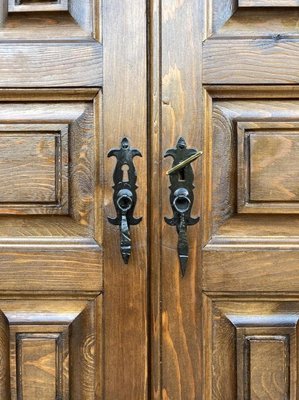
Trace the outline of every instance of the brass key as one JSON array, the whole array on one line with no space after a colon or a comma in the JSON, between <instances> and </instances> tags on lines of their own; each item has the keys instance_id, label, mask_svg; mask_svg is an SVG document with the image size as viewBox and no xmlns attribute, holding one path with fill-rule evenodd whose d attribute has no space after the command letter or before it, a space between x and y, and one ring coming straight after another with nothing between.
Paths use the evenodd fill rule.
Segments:
<instances>
[{"instance_id":1,"label":"brass key","mask_svg":"<svg viewBox=\"0 0 299 400\"><path fill-rule=\"evenodd\" d=\"M203 153L202 151L198 151L198 152L191 156L185 160L182 161L176 165L166 172L167 175L169 175L183 168L187 165L194 161L202 155Z\"/></svg>"}]
</instances>

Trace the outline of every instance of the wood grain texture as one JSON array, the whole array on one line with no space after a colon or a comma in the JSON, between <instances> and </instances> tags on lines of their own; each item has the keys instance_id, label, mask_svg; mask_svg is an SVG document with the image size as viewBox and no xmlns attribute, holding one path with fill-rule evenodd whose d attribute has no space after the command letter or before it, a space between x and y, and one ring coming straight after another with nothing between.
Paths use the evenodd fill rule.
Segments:
<instances>
[{"instance_id":1,"label":"wood grain texture","mask_svg":"<svg viewBox=\"0 0 299 400\"><path fill-rule=\"evenodd\" d=\"M298 216L294 215L274 215L262 214L254 215L236 214L227 220L212 237L207 247L214 245L220 248L228 248L232 245L249 248L253 248L259 244L259 248L286 249L294 249L298 247L299 243Z\"/></svg>"},{"instance_id":2,"label":"wood grain texture","mask_svg":"<svg viewBox=\"0 0 299 400\"><path fill-rule=\"evenodd\" d=\"M297 368L296 364L297 350L298 296L291 301L286 299L279 300L274 296L257 300L255 295L247 299L231 297L225 300L213 297L205 297L205 310L207 317L206 322L210 329L204 332L204 349L207 372L205 383L205 395L216 399L227 398L253 399L258 400L266 398L277 399L296 398L297 392Z\"/></svg>"},{"instance_id":3,"label":"wood grain texture","mask_svg":"<svg viewBox=\"0 0 299 400\"><path fill-rule=\"evenodd\" d=\"M6 44L0 44L0 68L1 72L0 87L57 87L61 86L65 87L80 86L102 86L102 46L98 43L91 43L73 43L75 44L64 43L58 46L57 44L23 43L24 44L11 43L8 48ZM14 74L10 74L13 69Z\"/></svg>"},{"instance_id":4,"label":"wood grain texture","mask_svg":"<svg viewBox=\"0 0 299 400\"><path fill-rule=\"evenodd\" d=\"M9 398L11 389L10 382L10 363L9 340L9 332L7 320L6 316L1 311L0 316L0 373L0 398Z\"/></svg>"},{"instance_id":5,"label":"wood grain texture","mask_svg":"<svg viewBox=\"0 0 299 400\"><path fill-rule=\"evenodd\" d=\"M263 135L263 131L250 136L250 196L249 198L251 202L267 202L278 201L285 202L298 200L299 194L299 188L296 182L298 180L299 170L297 167L299 160L299 138L298 133L290 134L276 134Z\"/></svg>"},{"instance_id":6,"label":"wood grain texture","mask_svg":"<svg viewBox=\"0 0 299 400\"><path fill-rule=\"evenodd\" d=\"M297 169L297 162L298 156L297 152L298 136L297 124L288 123L262 122L237 122L238 150L237 160L238 188L238 213L282 213L295 212L298 206L297 191L297 177L299 172Z\"/></svg>"},{"instance_id":7,"label":"wood grain texture","mask_svg":"<svg viewBox=\"0 0 299 400\"><path fill-rule=\"evenodd\" d=\"M150 327L151 331L150 346L150 380L151 384L149 397L154 400L160 400L162 396L162 380L161 345L162 336L161 315L161 266L162 244L162 228L161 223L163 216L161 206L162 184L162 173L161 162L163 153L161 135L162 112L161 89L161 62L162 58L161 45L161 14L162 6L160 0L155 0L150 2L149 13L149 33L150 37L149 46L150 55L149 59L150 85L149 89L150 101L150 113L149 117L150 129L150 142L151 150L149 154L149 173L151 177L150 182L149 200L151 205L150 210L149 229L150 247L155 250L150 252L150 284L149 288L150 292Z\"/></svg>"},{"instance_id":8,"label":"wood grain texture","mask_svg":"<svg viewBox=\"0 0 299 400\"><path fill-rule=\"evenodd\" d=\"M54 172L52 173L52 185L54 189L48 188L52 196L56 196L51 205L49 198L44 201L45 205L34 204L31 208L28 204L21 206L10 204L0 209L0 213L11 214L66 214L82 225L88 226L91 233L95 230L95 213L96 203L95 192L98 185L98 168L96 156L98 130L95 130L95 105L92 101L86 102L62 102L42 103L29 101L15 104L11 107L10 103L2 103L2 112L0 116L0 131L6 133L20 131L24 142L26 132L40 131L42 135L49 131L56 135L55 153ZM46 188L50 185L47 180L51 178L46 175L41 179L42 170L37 162L29 163L28 153L21 174L19 174L25 149L23 141L20 151L20 165L14 166L11 162L7 164L11 168L3 171L3 186L8 185L7 179L10 175L14 185L19 184L14 175L18 174L23 183L27 178L25 165L29 165L33 171L29 177L33 180L33 172L38 170L38 187ZM2 203L17 203L22 193L19 189L15 202L12 196L8 199L3 199ZM35 187L28 185L27 191L33 196L32 191ZM3 162L7 163L8 153L6 151ZM13 156L16 157L17 148L14 146ZM22 202L26 201L23 194ZM41 155L39 150L36 155ZM35 193L34 201L37 202Z\"/></svg>"},{"instance_id":9,"label":"wood grain texture","mask_svg":"<svg viewBox=\"0 0 299 400\"><path fill-rule=\"evenodd\" d=\"M58 244L59 240L62 244L66 241L73 241L74 244L77 241L88 239L90 236L89 230L87 226L80 225L74 221L71 217L65 216L31 216L5 216L0 216L0 240L2 244L11 242L15 240L24 243L34 242L53 241L53 243L56 239Z\"/></svg>"},{"instance_id":10,"label":"wood grain texture","mask_svg":"<svg viewBox=\"0 0 299 400\"><path fill-rule=\"evenodd\" d=\"M102 365L97 361L101 359L101 350L96 344L100 342L102 325L102 298L94 294L92 299L71 300L64 295L63 300L41 298L33 299L23 294L22 300L8 300L2 298L0 308L6 324L6 330L10 332L10 346L0 348L3 354L8 349L10 353L11 387L6 390L7 397L13 400L22 399L31 399L38 396L44 399L58 398L63 399L94 399L97 395L99 399L102 388Z\"/></svg>"},{"instance_id":11,"label":"wood grain texture","mask_svg":"<svg viewBox=\"0 0 299 400\"><path fill-rule=\"evenodd\" d=\"M102 84L102 46L99 42L101 9L99 0L81 2L70 0L73 18L66 12L51 13L48 9L66 5L66 1L58 2L23 0L20 7L35 8L42 5L42 12L22 12L20 16L6 13L7 0L1 3L0 85L1 89L0 122L1 183L3 199L0 208L0 214L4 214L4 205L15 203L53 204L61 200L66 215L19 215L16 208L10 210L13 215L1 216L0 251L1 300L0 309L0 398L13 400L42 399L103 399L103 331L102 314L103 264L101 212L95 214L95 207L101 208L104 202L98 187L98 172L103 161L99 159L101 130L99 121L101 116L100 102L95 99ZM68 192L61 189L69 184L72 189Z\"/></svg>"},{"instance_id":12,"label":"wood grain texture","mask_svg":"<svg viewBox=\"0 0 299 400\"><path fill-rule=\"evenodd\" d=\"M243 8L241 7L236 10L234 14L229 13L223 20L218 22L217 29L214 25L214 32L211 34L213 38L233 38L273 38L278 34L283 37L298 38L299 31L297 23L298 17L298 12L297 8L284 8L283 11L277 7L272 8L268 7L267 8L259 7L260 8L251 7ZM219 19L225 14L218 13L215 17Z\"/></svg>"},{"instance_id":13,"label":"wood grain texture","mask_svg":"<svg viewBox=\"0 0 299 400\"><path fill-rule=\"evenodd\" d=\"M298 279L298 271L297 267L298 261L298 250L259 249L257 243L252 248L248 248L243 250L238 247L231 246L223 250L217 248L212 245L204 251L203 262L203 288L207 291L245 291L272 291L283 292L287 290L291 291L295 291L299 290Z\"/></svg>"},{"instance_id":14,"label":"wood grain texture","mask_svg":"<svg viewBox=\"0 0 299 400\"><path fill-rule=\"evenodd\" d=\"M96 138L100 132L95 132L94 127L95 110L93 104L89 104L86 108L85 113L81 115L78 119L74 120L70 126L70 156L71 160L70 171L70 195L71 201L70 214L74 220L83 225L88 225L92 231L94 230L95 218L95 192L98 178L96 173L97 169L96 150Z\"/></svg>"},{"instance_id":15,"label":"wood grain texture","mask_svg":"<svg viewBox=\"0 0 299 400\"><path fill-rule=\"evenodd\" d=\"M5 18L0 29L0 38L3 40L14 40L21 41L19 39L34 40L38 37L41 40L50 40L61 41L66 39L71 40L85 40L90 38L90 31L84 31L76 22L69 13L61 12L49 12L45 13L36 12L32 13L10 13L8 17Z\"/></svg>"},{"instance_id":16,"label":"wood grain texture","mask_svg":"<svg viewBox=\"0 0 299 400\"><path fill-rule=\"evenodd\" d=\"M103 10L104 75L103 106L103 146L101 154L104 161L104 178L102 183L105 189L103 214L104 222L104 271L105 301L104 306L105 366L105 379L104 398L124 400L131 399L146 400L148 396L148 308L147 299L148 277L147 252L147 159L147 59L146 36L147 32L146 3L142 0L131 1L105 0L102 2ZM108 224L107 217L115 215L113 201L112 180L115 162L107 157L108 150L119 146L121 140L124 136L128 137L132 147L139 149L144 156L135 161L137 174L138 196L135 215L144 217L139 225L131 227L132 243L132 254L128 267L123 264L119 248L119 227Z\"/></svg>"},{"instance_id":17,"label":"wood grain texture","mask_svg":"<svg viewBox=\"0 0 299 400\"><path fill-rule=\"evenodd\" d=\"M5 247L0 253L1 260L0 275L2 280L0 284L1 290L53 290L74 291L100 291L102 287L101 249L95 243L85 244L76 247L69 244L65 246L57 244L50 247L44 246L29 246L28 241L19 246L17 244Z\"/></svg>"},{"instance_id":18,"label":"wood grain texture","mask_svg":"<svg viewBox=\"0 0 299 400\"><path fill-rule=\"evenodd\" d=\"M37 214L48 213L53 214L57 213L68 214L68 188L69 184L68 169L69 158L68 137L68 125L22 125L18 124L14 125L0 125L0 158L1 172L0 179L2 190L0 198L0 214Z\"/></svg>"},{"instance_id":19,"label":"wood grain texture","mask_svg":"<svg viewBox=\"0 0 299 400\"><path fill-rule=\"evenodd\" d=\"M161 241L161 258L160 262L161 274L160 288L162 341L161 346L162 390L161 399L166 400L170 399L185 400L201 398L202 383L201 364L201 301L200 290L201 282L200 255L199 251L200 241L200 224L188 228L188 238L190 250L187 272L184 278L181 277L177 252L177 233L175 229L162 222L161 235L157 237L151 251L155 252L156 245ZM169 180L165 173L170 166L170 160L161 161L160 159L167 149L174 147L179 137L183 135L189 147L201 149L201 123L199 117L202 105L200 92L201 84L201 28L203 21L200 16L203 16L202 3L198 1L176 1L169 0L161 2L161 91L161 108L160 153L155 156L155 163L162 162L162 167L160 183L162 187L160 204L156 206L162 209L162 217L172 215L169 199ZM196 188L194 192L195 200L193 209L194 215L200 215L200 182L201 170L200 161L194 164L195 177L194 184ZM157 211L153 214L157 219Z\"/></svg>"},{"instance_id":20,"label":"wood grain texture","mask_svg":"<svg viewBox=\"0 0 299 400\"><path fill-rule=\"evenodd\" d=\"M259 400L267 396L269 396L278 400L284 400L289 394L289 351L288 338L281 336L257 336L246 337L247 343L247 353L246 367L250 382L247 389L247 397L253 400Z\"/></svg>"},{"instance_id":21,"label":"wood grain texture","mask_svg":"<svg viewBox=\"0 0 299 400\"><path fill-rule=\"evenodd\" d=\"M299 43L295 41L285 40L274 37L272 39L240 40L236 41L232 40L209 40L204 43L203 48L203 84L287 84L299 82L299 74L297 61L299 49ZM288 68L284 68L287 62ZM222 49L225 48L225 53Z\"/></svg>"},{"instance_id":22,"label":"wood grain texture","mask_svg":"<svg viewBox=\"0 0 299 400\"><path fill-rule=\"evenodd\" d=\"M57 387L56 378L61 371L58 371L61 367L58 361L60 357L57 353L60 349L57 349L59 341L59 335L55 334L47 334L42 335L36 334L19 334L17 337L17 362L18 368L17 373L21 378L18 387L18 397L25 400L40 397L46 400L50 400L58 396L62 396L63 394L61 388Z\"/></svg>"},{"instance_id":23,"label":"wood grain texture","mask_svg":"<svg viewBox=\"0 0 299 400\"><path fill-rule=\"evenodd\" d=\"M0 168L2 176L0 176L0 183L2 188L1 195L1 203L53 203L57 202L56 187L56 136L49 134L24 134L16 132L15 134L8 134L2 131L0 134Z\"/></svg>"},{"instance_id":24,"label":"wood grain texture","mask_svg":"<svg viewBox=\"0 0 299 400\"><path fill-rule=\"evenodd\" d=\"M211 236L216 233L220 226L237 212L243 211L243 207L246 205L244 211L254 213L258 212L283 213L296 212L297 202L263 204L261 203L249 204L249 176L246 177L246 169L249 173L249 149L246 153L246 143L245 138L246 132L273 131L296 132L298 128L297 121L297 100L284 101L284 99L278 100L271 99L266 100L254 99L254 95L247 92L248 99L238 100L238 95L233 101L208 100L207 111L206 147L204 151L207 155L206 166L209 177L206 181L206 191L205 210L206 226L210 226L210 232L206 231L206 244ZM292 171L286 165L285 177L296 173ZM282 172L280 169L277 173L277 180L281 176ZM268 148L264 148L262 154L267 154ZM294 186L296 186L296 178L294 177Z\"/></svg>"}]
</instances>

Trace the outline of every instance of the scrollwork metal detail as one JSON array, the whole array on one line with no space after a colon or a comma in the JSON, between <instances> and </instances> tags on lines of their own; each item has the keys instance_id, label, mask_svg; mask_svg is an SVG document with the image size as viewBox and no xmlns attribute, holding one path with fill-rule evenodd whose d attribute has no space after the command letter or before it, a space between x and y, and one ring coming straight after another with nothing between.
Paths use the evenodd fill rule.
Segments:
<instances>
[{"instance_id":1,"label":"scrollwork metal detail","mask_svg":"<svg viewBox=\"0 0 299 400\"><path fill-rule=\"evenodd\" d=\"M200 217L194 218L191 215L192 208L194 200L194 196L193 192L194 188L194 175L191 163L203 153L193 149L188 149L185 140L181 137L179 139L175 148L167 150L164 157L172 156L173 160L172 169L167 172L170 178L170 202L173 212L173 218L165 218L166 223L172 226L176 226L178 237L178 244L177 246L182 276L185 275L187 267L189 255L189 248L187 234L187 225L195 225L200 219Z\"/></svg>"},{"instance_id":2,"label":"scrollwork metal detail","mask_svg":"<svg viewBox=\"0 0 299 400\"><path fill-rule=\"evenodd\" d=\"M125 264L128 264L129 258L131 254L132 244L130 230L130 226L139 224L143 217L137 218L134 217L134 210L136 205L137 199L136 189L138 188L137 183L137 175L133 160L135 156L143 157L138 149L131 149L128 139L126 137L122 139L120 148L109 150L108 157L114 156L117 160L113 176L114 186L113 185L114 192L113 199L117 215L116 218L107 217L109 222L114 225L119 225L120 233L120 246L121 254Z\"/></svg>"}]
</instances>

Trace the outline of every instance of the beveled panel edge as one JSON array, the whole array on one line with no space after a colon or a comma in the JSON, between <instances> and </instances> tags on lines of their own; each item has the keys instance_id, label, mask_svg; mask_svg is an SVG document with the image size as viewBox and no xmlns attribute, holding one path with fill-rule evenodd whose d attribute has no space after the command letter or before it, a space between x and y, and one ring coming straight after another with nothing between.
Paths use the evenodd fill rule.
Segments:
<instances>
[{"instance_id":1,"label":"beveled panel edge","mask_svg":"<svg viewBox=\"0 0 299 400\"><path fill-rule=\"evenodd\" d=\"M0 88L0 102L21 101L39 101L43 102L54 101L90 101L95 99L95 98L101 90L99 87L73 88L62 88L41 88L37 90L28 88Z\"/></svg>"}]
</instances>

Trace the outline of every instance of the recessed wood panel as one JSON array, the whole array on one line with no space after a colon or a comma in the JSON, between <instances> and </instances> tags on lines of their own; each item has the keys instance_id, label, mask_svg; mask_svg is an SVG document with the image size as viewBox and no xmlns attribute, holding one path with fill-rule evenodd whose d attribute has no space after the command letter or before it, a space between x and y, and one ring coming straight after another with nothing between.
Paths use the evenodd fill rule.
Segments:
<instances>
[{"instance_id":1,"label":"recessed wood panel","mask_svg":"<svg viewBox=\"0 0 299 400\"><path fill-rule=\"evenodd\" d=\"M46 213L57 214L68 214L68 161L68 127L56 125L41 125L39 132L37 126L31 125L14 125L0 125L0 183L1 187L0 202L0 214L41 214Z\"/></svg>"},{"instance_id":2,"label":"recessed wood panel","mask_svg":"<svg viewBox=\"0 0 299 400\"><path fill-rule=\"evenodd\" d=\"M18 203L55 203L57 199L56 192L56 181L55 177L56 167L56 136L49 134L42 135L36 134L25 134L19 133L13 134L7 134L0 131L0 167L1 175L0 179L1 189L1 202Z\"/></svg>"},{"instance_id":3,"label":"recessed wood panel","mask_svg":"<svg viewBox=\"0 0 299 400\"><path fill-rule=\"evenodd\" d=\"M299 210L299 132L296 123L289 124L289 128L282 129L286 124L275 122L264 123L237 122L238 148L238 212L244 213L248 212L253 213L279 212L290 209L293 212Z\"/></svg>"},{"instance_id":4,"label":"recessed wood panel","mask_svg":"<svg viewBox=\"0 0 299 400\"><path fill-rule=\"evenodd\" d=\"M250 134L250 196L249 200L253 202L290 201L299 201L299 133L292 135L272 132L268 134L263 132Z\"/></svg>"},{"instance_id":5,"label":"recessed wood panel","mask_svg":"<svg viewBox=\"0 0 299 400\"><path fill-rule=\"evenodd\" d=\"M207 374L205 389L206 399L219 399L259 400L270 399L281 400L297 398L297 327L299 315L299 300L289 301L280 301L274 298L256 301L252 298L242 298L226 300L215 299L204 296L205 320L205 335L204 342L206 364Z\"/></svg>"},{"instance_id":6,"label":"recessed wood panel","mask_svg":"<svg viewBox=\"0 0 299 400\"><path fill-rule=\"evenodd\" d=\"M244 342L245 359L244 372L244 380L246 380L245 397L246 400L260 400L269 397L278 400L285 400L289 395L289 380L290 376L289 353L289 345L287 336L246 336Z\"/></svg>"},{"instance_id":7,"label":"recessed wood panel","mask_svg":"<svg viewBox=\"0 0 299 400\"><path fill-rule=\"evenodd\" d=\"M62 375L61 354L62 340L59 333L39 334L34 334L24 333L22 334L17 334L16 342L17 350L17 367L18 389L18 395L20 399L25 400L37 399L40 398L44 400L52 400L58 398L62 398L62 393L61 380L56 378Z\"/></svg>"},{"instance_id":8,"label":"recessed wood panel","mask_svg":"<svg viewBox=\"0 0 299 400\"><path fill-rule=\"evenodd\" d=\"M72 398L93 399L96 393L101 393L101 367L100 363L101 355L101 297L89 299L73 300L66 298L34 299L23 296L21 300L12 300L0 299L0 352L3 356L0 384L1 399L22 400L40 399L45 400L66 400Z\"/></svg>"},{"instance_id":9,"label":"recessed wood panel","mask_svg":"<svg viewBox=\"0 0 299 400\"><path fill-rule=\"evenodd\" d=\"M298 120L299 116L299 103L297 99L288 100L284 99L271 99L271 94L267 92L264 99L254 98L240 99L234 98L227 100L215 99L211 101L212 107L211 120L207 122L207 142L210 148L206 148L207 160L207 166L212 181L208 188L210 192L206 200L212 204L205 204L205 209L212 209L212 213L206 215L210 220L211 227L210 236L206 234L208 242L212 235L216 235L220 227L237 213L266 214L298 214L299 210L298 194L299 186L297 156L299 152L297 139L299 130ZM251 151L250 137L253 137L253 149L255 153ZM251 200L251 178L253 185L253 192ZM250 167L252 160L254 169Z\"/></svg>"}]
</instances>

